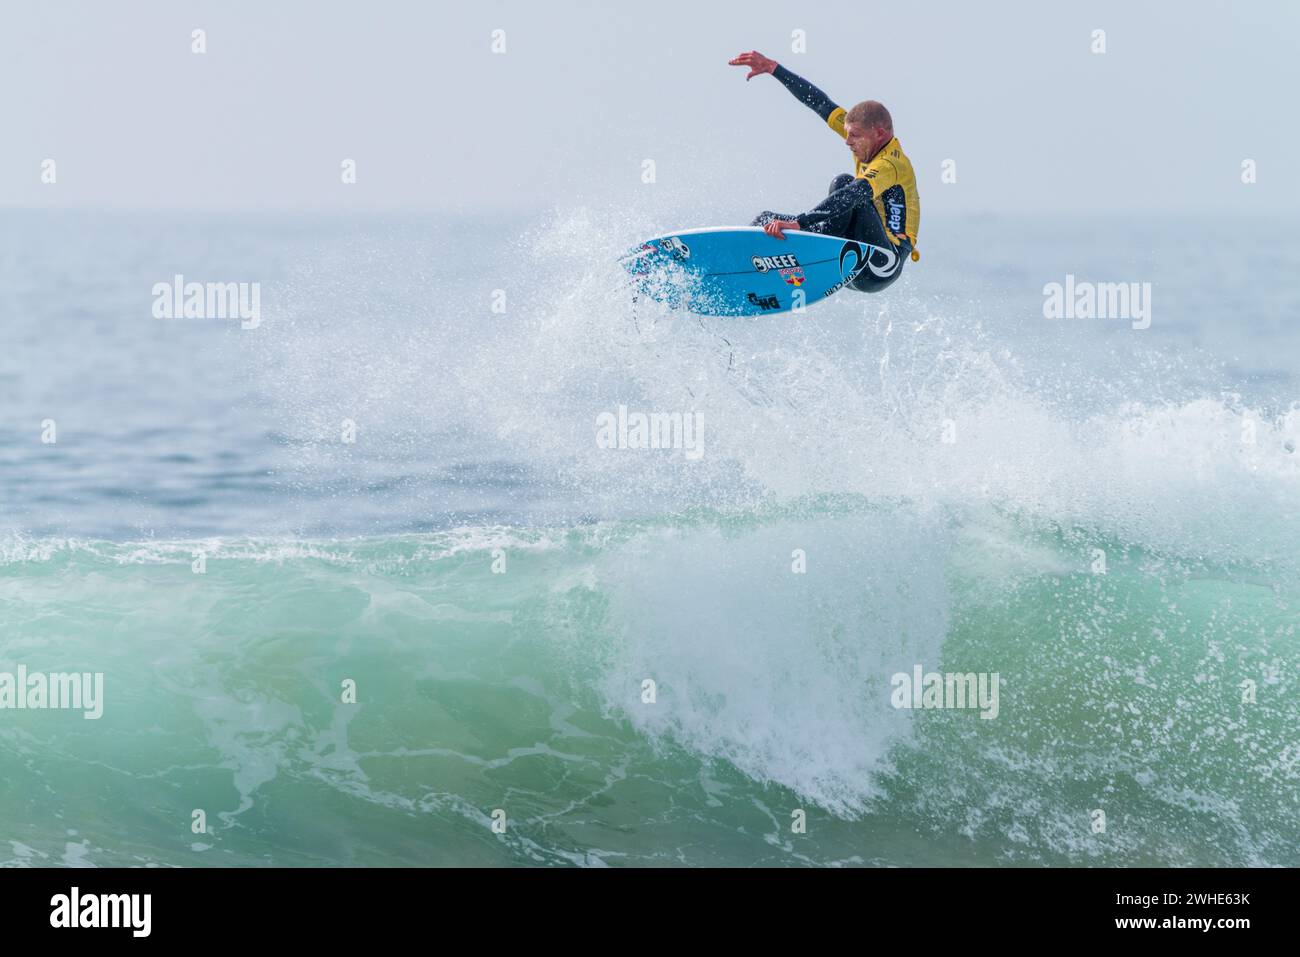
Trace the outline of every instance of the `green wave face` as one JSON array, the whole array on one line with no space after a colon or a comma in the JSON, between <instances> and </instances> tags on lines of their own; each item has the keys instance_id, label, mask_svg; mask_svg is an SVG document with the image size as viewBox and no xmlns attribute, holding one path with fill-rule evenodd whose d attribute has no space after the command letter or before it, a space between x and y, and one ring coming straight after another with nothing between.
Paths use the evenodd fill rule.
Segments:
<instances>
[{"instance_id":1,"label":"green wave face","mask_svg":"<svg viewBox=\"0 0 1300 957\"><path fill-rule=\"evenodd\" d=\"M357 865L933 864L1300 865L1300 712L1296 674L1297 578L1286 564L1210 565L1203 557L1160 553L996 513L964 514L892 504L823 500L737 519L705 512L677 520L524 531L502 527L352 541L7 542L0 570L1 671L103 673L103 716L91 720L74 710L0 710L0 811L10 864ZM894 674L998 674L998 710L894 707Z\"/></svg>"}]
</instances>

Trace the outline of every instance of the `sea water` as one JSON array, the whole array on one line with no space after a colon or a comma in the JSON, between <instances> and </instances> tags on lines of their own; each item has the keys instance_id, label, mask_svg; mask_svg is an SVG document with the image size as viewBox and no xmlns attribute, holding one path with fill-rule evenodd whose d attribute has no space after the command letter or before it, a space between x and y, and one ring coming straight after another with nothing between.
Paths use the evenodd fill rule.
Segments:
<instances>
[{"instance_id":1,"label":"sea water","mask_svg":"<svg viewBox=\"0 0 1300 957\"><path fill-rule=\"evenodd\" d=\"M845 293L796 315L706 321L629 301L611 253L682 223L591 208L514 216L202 215L8 211L0 227L0 673L102 675L98 718L67 708L0 707L0 860L12 865L1300 865L1300 244L1282 223L1163 218L1137 229L1096 219L927 218L919 261L882 296ZM1123 318L1047 318L1048 286L1148 282L1146 327ZM258 288L259 322L230 313L156 318L153 289L176 278ZM622 413L694 422L696 446L598 441L599 425ZM922 706L927 673L998 680L997 709ZM896 676L917 687L916 707L895 706ZM1241 228L1259 240L1248 254L1221 238Z\"/></svg>"}]
</instances>

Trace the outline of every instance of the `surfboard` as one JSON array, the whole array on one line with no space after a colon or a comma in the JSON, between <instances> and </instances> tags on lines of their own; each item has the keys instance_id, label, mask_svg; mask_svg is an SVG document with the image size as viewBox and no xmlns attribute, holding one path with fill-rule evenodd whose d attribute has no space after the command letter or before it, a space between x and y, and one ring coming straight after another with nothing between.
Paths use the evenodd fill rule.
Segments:
<instances>
[{"instance_id":1,"label":"surfboard","mask_svg":"<svg viewBox=\"0 0 1300 957\"><path fill-rule=\"evenodd\" d=\"M836 293L866 265L875 247L852 240L802 231L784 231L785 241L769 236L759 227L724 227L687 230L653 238L630 251L621 259L639 295L705 316L754 316L778 314L814 304Z\"/></svg>"}]
</instances>

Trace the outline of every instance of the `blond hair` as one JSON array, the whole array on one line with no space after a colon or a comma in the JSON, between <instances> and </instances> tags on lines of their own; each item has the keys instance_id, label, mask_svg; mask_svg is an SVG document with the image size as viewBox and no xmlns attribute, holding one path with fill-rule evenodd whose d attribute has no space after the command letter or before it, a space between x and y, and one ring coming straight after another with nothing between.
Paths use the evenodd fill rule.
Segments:
<instances>
[{"instance_id":1,"label":"blond hair","mask_svg":"<svg viewBox=\"0 0 1300 957\"><path fill-rule=\"evenodd\" d=\"M869 100L857 103L845 115L845 122L867 127L881 127L891 132L893 131L892 118L889 112L884 105L877 101Z\"/></svg>"}]
</instances>

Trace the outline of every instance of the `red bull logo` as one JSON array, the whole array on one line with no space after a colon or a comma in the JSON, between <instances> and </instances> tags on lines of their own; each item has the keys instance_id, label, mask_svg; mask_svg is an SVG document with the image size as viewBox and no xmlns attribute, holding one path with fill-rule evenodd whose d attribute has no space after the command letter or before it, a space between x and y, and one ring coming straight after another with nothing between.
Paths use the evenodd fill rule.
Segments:
<instances>
[{"instance_id":1,"label":"red bull logo","mask_svg":"<svg viewBox=\"0 0 1300 957\"><path fill-rule=\"evenodd\" d=\"M785 283L794 287L799 287L805 282L805 276L800 267L779 269L779 271Z\"/></svg>"}]
</instances>

